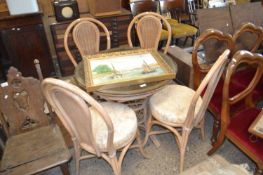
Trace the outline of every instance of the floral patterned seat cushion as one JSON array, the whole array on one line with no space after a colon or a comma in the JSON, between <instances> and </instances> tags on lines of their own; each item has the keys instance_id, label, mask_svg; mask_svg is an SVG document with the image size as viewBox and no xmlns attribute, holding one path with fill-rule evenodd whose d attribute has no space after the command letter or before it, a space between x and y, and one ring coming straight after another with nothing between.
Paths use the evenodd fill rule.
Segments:
<instances>
[{"instance_id":1,"label":"floral patterned seat cushion","mask_svg":"<svg viewBox=\"0 0 263 175\"><path fill-rule=\"evenodd\" d=\"M185 86L177 85L168 85L155 94L150 98L150 108L152 113L155 118L161 121L166 122L170 122L176 124L182 124L185 120L186 119L188 110L195 92L195 91ZM195 113L196 115L199 110L201 106L202 102L201 96L198 100L196 107Z\"/></svg>"},{"instance_id":2,"label":"floral patterned seat cushion","mask_svg":"<svg viewBox=\"0 0 263 175\"><path fill-rule=\"evenodd\" d=\"M110 102L103 102L101 104L104 109L110 117L113 124L114 130L114 137L113 142L115 149L117 149L121 148L126 145L130 141L134 139L136 134L137 128L137 120L135 112L130 108L127 106L123 104L116 103ZM95 140L99 148L106 151L107 146L108 132L107 126L100 114L92 107L90 107L92 122L92 128Z\"/></svg>"}]
</instances>

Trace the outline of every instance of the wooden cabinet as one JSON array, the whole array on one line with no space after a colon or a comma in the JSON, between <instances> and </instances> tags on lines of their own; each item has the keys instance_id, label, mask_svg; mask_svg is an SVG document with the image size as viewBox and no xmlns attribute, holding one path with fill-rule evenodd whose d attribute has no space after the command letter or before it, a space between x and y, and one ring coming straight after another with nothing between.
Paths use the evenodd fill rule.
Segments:
<instances>
[{"instance_id":1,"label":"wooden cabinet","mask_svg":"<svg viewBox=\"0 0 263 175\"><path fill-rule=\"evenodd\" d=\"M33 14L23 15L10 16L7 14L0 14L0 34L1 64L4 76L9 67L12 66L16 67L25 76L31 76L38 77L34 65L34 59L39 59L44 77L55 75L53 64L50 53L42 21L42 17L41 13L37 13Z\"/></svg>"},{"instance_id":2,"label":"wooden cabinet","mask_svg":"<svg viewBox=\"0 0 263 175\"><path fill-rule=\"evenodd\" d=\"M98 17L94 17L104 23L108 29L111 35L111 47L117 47L121 45L127 44L127 32L128 26L132 18L130 11L126 10L123 9L121 14L115 15ZM63 41L64 39L64 34L67 27L72 21L62 22L57 22L53 20L55 19L50 19L52 35L56 51L57 57L61 72L62 76L65 76L73 74L74 70L74 66L73 65L69 59L64 49ZM78 52L74 44L72 39L69 39L69 45L72 50L74 56L79 60L81 60L80 54ZM101 49L105 49L106 47L106 38L102 35L100 43ZM93 17L93 16L89 14L82 14L81 17Z\"/></svg>"}]
</instances>

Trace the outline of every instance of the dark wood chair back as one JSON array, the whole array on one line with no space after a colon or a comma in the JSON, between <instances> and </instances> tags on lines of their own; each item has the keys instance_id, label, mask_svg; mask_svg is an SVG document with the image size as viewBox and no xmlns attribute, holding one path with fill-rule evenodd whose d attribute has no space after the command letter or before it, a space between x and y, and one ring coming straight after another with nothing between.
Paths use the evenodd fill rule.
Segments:
<instances>
[{"instance_id":1,"label":"dark wood chair back","mask_svg":"<svg viewBox=\"0 0 263 175\"><path fill-rule=\"evenodd\" d=\"M25 132L34 128L43 126L48 125L48 116L44 112L44 106L45 100L42 94L41 90L40 81L32 77L23 77L21 73L16 68L12 67L8 70L7 79L7 86L4 87L0 86L0 111L2 112L4 119L4 125L8 136L10 136Z\"/></svg>"},{"instance_id":2,"label":"dark wood chair back","mask_svg":"<svg viewBox=\"0 0 263 175\"><path fill-rule=\"evenodd\" d=\"M252 52L256 52L263 40L263 28L255 25L251 23L246 23L242 25L239 30L236 31L233 36L233 39L235 43L235 51L242 50L246 50Z\"/></svg>"},{"instance_id":3,"label":"dark wood chair back","mask_svg":"<svg viewBox=\"0 0 263 175\"><path fill-rule=\"evenodd\" d=\"M159 4L160 3L156 0L148 0L144 1L146 0L140 0L142 1L138 1L130 2L130 8L133 16L135 16L141 13L146 12L158 12Z\"/></svg>"},{"instance_id":4,"label":"dark wood chair back","mask_svg":"<svg viewBox=\"0 0 263 175\"><path fill-rule=\"evenodd\" d=\"M185 13L185 1L183 0L159 0L160 6L160 10L161 14L163 14L170 13L172 18L177 19L180 23L181 19L181 16L184 11Z\"/></svg>"},{"instance_id":5,"label":"dark wood chair back","mask_svg":"<svg viewBox=\"0 0 263 175\"><path fill-rule=\"evenodd\" d=\"M208 72L212 65L216 60L224 51L225 49L229 49L230 51L230 55L233 54L234 50L234 43L232 38L230 34L225 34L220 31L213 29L208 29L199 36L195 42L192 52L192 62L194 70L194 86L196 89L199 85L202 79L203 75L204 75Z\"/></svg>"},{"instance_id":6,"label":"dark wood chair back","mask_svg":"<svg viewBox=\"0 0 263 175\"><path fill-rule=\"evenodd\" d=\"M259 54L254 54L248 51L242 50L235 53L231 61L228 66L223 87L223 95L221 115L221 119L220 132L217 141L213 144L213 148L209 151L208 155L214 153L223 143L226 137L254 161L257 165L257 170L254 174L261 174L263 169L263 149L262 151L263 143L262 139L255 140L251 139L251 135L248 131L249 127L259 114L261 110L254 105L253 100L253 92L261 78L263 74L263 56ZM246 64L254 68L255 72L251 80L245 88L233 94L232 91L233 86L231 86L234 75L244 64ZM232 113L231 110L234 106L243 101L245 102L245 106L240 110L236 113Z\"/></svg>"}]
</instances>

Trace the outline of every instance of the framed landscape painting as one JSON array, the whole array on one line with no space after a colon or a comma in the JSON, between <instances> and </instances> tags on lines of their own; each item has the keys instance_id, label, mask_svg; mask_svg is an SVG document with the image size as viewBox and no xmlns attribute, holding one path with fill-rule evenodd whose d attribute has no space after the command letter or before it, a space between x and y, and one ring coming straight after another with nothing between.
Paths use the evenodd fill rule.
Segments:
<instances>
[{"instance_id":1,"label":"framed landscape painting","mask_svg":"<svg viewBox=\"0 0 263 175\"><path fill-rule=\"evenodd\" d=\"M263 138L263 108L255 120L254 122L253 120L253 122L249 128L249 132L253 134L254 135L259 136L257 137Z\"/></svg>"},{"instance_id":2,"label":"framed landscape painting","mask_svg":"<svg viewBox=\"0 0 263 175\"><path fill-rule=\"evenodd\" d=\"M175 73L158 52L158 51L146 49L139 49L137 50L131 50L127 51L106 53L88 56L84 58L85 83L88 91L93 91L99 88L110 88L123 86L127 86L133 84L139 84L143 83L175 78Z\"/></svg>"}]
</instances>

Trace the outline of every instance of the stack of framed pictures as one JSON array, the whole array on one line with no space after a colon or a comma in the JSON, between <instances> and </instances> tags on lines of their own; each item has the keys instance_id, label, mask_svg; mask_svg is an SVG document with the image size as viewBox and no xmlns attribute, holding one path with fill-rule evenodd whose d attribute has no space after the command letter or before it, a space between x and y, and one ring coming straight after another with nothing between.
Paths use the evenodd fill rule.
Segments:
<instances>
[{"instance_id":1,"label":"stack of framed pictures","mask_svg":"<svg viewBox=\"0 0 263 175\"><path fill-rule=\"evenodd\" d=\"M257 117L254 122L250 125L249 130L249 132L256 136L262 138L263 140L263 108L262 110Z\"/></svg>"},{"instance_id":2,"label":"stack of framed pictures","mask_svg":"<svg viewBox=\"0 0 263 175\"><path fill-rule=\"evenodd\" d=\"M84 58L84 62L85 82L87 91L94 91L101 88L105 89L124 86L128 86L134 84L141 84L145 83L170 79L175 79L175 72L170 66L156 50L142 49L136 49L138 50L133 50L117 52L106 53L88 56Z\"/></svg>"}]
</instances>

